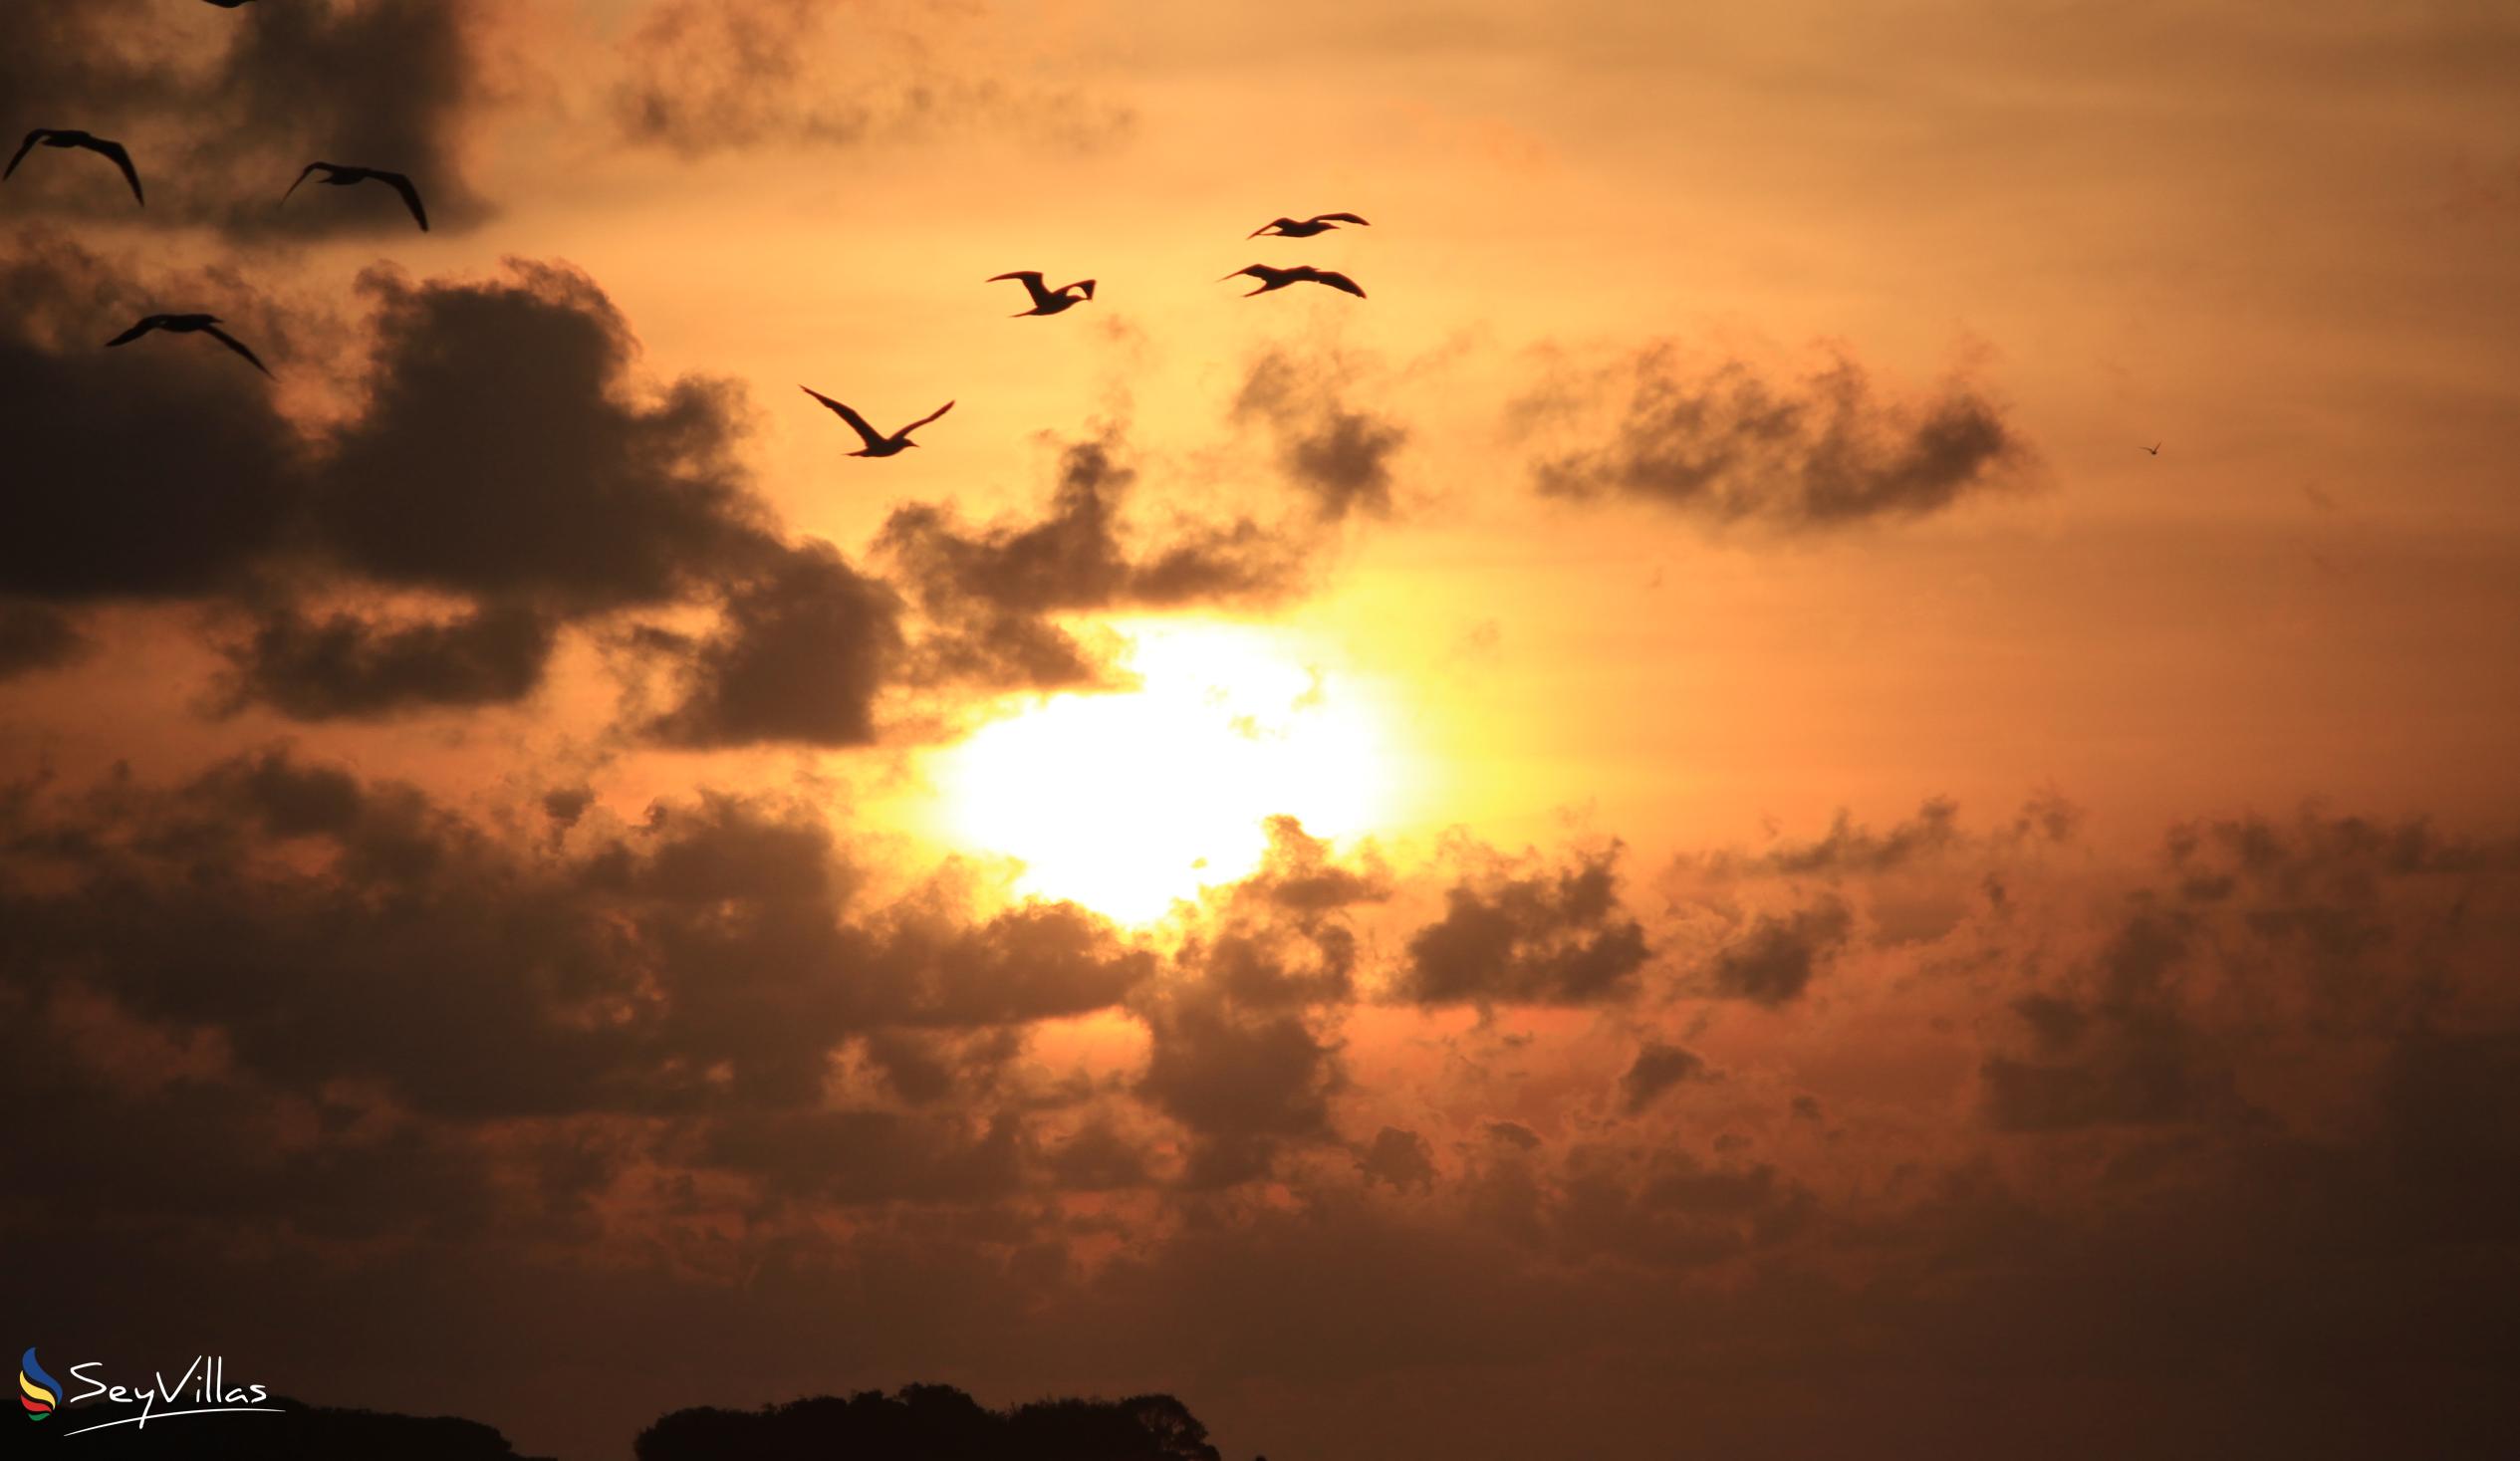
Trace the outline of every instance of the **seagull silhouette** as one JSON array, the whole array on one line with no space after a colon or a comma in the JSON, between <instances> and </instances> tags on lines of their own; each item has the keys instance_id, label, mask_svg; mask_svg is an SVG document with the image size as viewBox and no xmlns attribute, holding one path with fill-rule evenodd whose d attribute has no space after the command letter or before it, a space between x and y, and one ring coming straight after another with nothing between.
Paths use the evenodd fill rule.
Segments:
<instances>
[{"instance_id":1,"label":"seagull silhouette","mask_svg":"<svg viewBox=\"0 0 2520 1461\"><path fill-rule=\"evenodd\" d=\"M283 202L312 175L321 172L325 174L320 180L325 185L348 186L369 180L383 181L399 193L421 230L426 233L429 226L418 191L406 175L386 170L317 161L309 164L284 194Z\"/></svg>"},{"instance_id":2,"label":"seagull silhouette","mask_svg":"<svg viewBox=\"0 0 2520 1461\"><path fill-rule=\"evenodd\" d=\"M1043 274L1038 271L1017 271L990 277L989 282L1013 280L1021 282L1033 301L1033 308L1018 314L1014 318L1054 315L1093 298L1096 281L1089 279L1065 285L1055 291L1045 290Z\"/></svg>"},{"instance_id":3,"label":"seagull silhouette","mask_svg":"<svg viewBox=\"0 0 2520 1461\"><path fill-rule=\"evenodd\" d=\"M1306 266L1281 269L1259 264L1254 264L1222 278L1218 282L1244 276L1251 276L1262 281L1260 287L1246 293L1245 298L1286 287L1296 282L1312 282L1349 293L1359 298L1366 298L1366 292L1345 274Z\"/></svg>"},{"instance_id":4,"label":"seagull silhouette","mask_svg":"<svg viewBox=\"0 0 2520 1461\"><path fill-rule=\"evenodd\" d=\"M866 441L865 449L848 454L857 457L887 457L919 444L908 439L909 433L945 414L955 403L952 399L930 414L900 428L887 436L877 432L863 416L849 406L805 386L799 387L844 419Z\"/></svg>"},{"instance_id":5,"label":"seagull silhouette","mask_svg":"<svg viewBox=\"0 0 2520 1461\"><path fill-rule=\"evenodd\" d=\"M207 3L224 8L237 8L245 4L252 3L252 0L206 0Z\"/></svg>"},{"instance_id":6,"label":"seagull silhouette","mask_svg":"<svg viewBox=\"0 0 2520 1461\"><path fill-rule=\"evenodd\" d=\"M1351 223L1361 226L1371 226L1368 220L1348 211L1318 215L1302 221L1281 216L1246 237L1265 237L1306 238L1334 229L1341 223Z\"/></svg>"},{"instance_id":7,"label":"seagull silhouette","mask_svg":"<svg viewBox=\"0 0 2520 1461\"><path fill-rule=\"evenodd\" d=\"M2157 442L2150 446L2142 448L2149 454L2155 456L2159 454L2161 448L2161 444Z\"/></svg>"},{"instance_id":8,"label":"seagull silhouette","mask_svg":"<svg viewBox=\"0 0 2520 1461\"><path fill-rule=\"evenodd\" d=\"M12 174L30 151L39 144L56 148L82 147L100 154L115 162L125 175L136 199L144 206L141 183L127 151L121 143L78 129L37 127L29 132L20 148L5 169L0 169L0 180Z\"/></svg>"},{"instance_id":9,"label":"seagull silhouette","mask_svg":"<svg viewBox=\"0 0 2520 1461\"><path fill-rule=\"evenodd\" d=\"M106 343L107 348L120 347L158 330L180 334L205 334L217 340L252 364L269 377L272 373L252 351L217 327L223 322L216 317L205 314L160 314L145 317L125 333Z\"/></svg>"}]
</instances>

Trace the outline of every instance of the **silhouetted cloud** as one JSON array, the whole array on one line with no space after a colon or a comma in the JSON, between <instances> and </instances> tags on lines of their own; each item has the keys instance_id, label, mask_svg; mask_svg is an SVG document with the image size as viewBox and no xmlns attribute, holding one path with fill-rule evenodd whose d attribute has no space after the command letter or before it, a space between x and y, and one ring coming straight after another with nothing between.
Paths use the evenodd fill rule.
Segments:
<instances>
[{"instance_id":1,"label":"silhouetted cloud","mask_svg":"<svg viewBox=\"0 0 2520 1461\"><path fill-rule=\"evenodd\" d=\"M266 615L246 640L229 648L236 676L231 692L235 703L262 703L300 721L374 717L422 708L462 708L512 703L528 696L539 684L555 643L556 622L528 608L480 609L447 620L381 623L353 613L336 612L319 619L288 608Z\"/></svg>"},{"instance_id":2,"label":"silhouetted cloud","mask_svg":"<svg viewBox=\"0 0 2520 1461\"><path fill-rule=\"evenodd\" d=\"M772 557L767 516L735 451L742 433L740 389L726 381L687 376L655 389L632 378L636 346L627 324L594 280L568 266L511 261L504 279L416 283L380 270L362 279L377 312L375 361L366 409L334 440L315 520L322 539L347 570L385 584L530 599L576 612L678 600Z\"/></svg>"},{"instance_id":3,"label":"silhouetted cloud","mask_svg":"<svg viewBox=\"0 0 2520 1461\"><path fill-rule=\"evenodd\" d=\"M47 605L0 602L0 681L24 673L62 666L80 657L92 646L70 616Z\"/></svg>"},{"instance_id":4,"label":"silhouetted cloud","mask_svg":"<svg viewBox=\"0 0 2520 1461\"><path fill-rule=\"evenodd\" d=\"M126 141L148 189L150 216L210 224L240 234L408 233L412 225L398 198L383 189L327 190L277 206L282 191L305 163L320 158L407 172L429 199L432 224L442 230L466 228L490 213L468 176L465 140L476 111L487 103L482 37L495 11L480 0L310 0L257 4L198 23L141 0L39 1L0 8L0 90L38 124L80 127ZM129 209L129 197L92 187L94 179L44 167L10 179L12 206L51 213L120 215Z\"/></svg>"},{"instance_id":5,"label":"silhouetted cloud","mask_svg":"<svg viewBox=\"0 0 2520 1461\"><path fill-rule=\"evenodd\" d=\"M1699 975L1707 991L1720 998L1740 999L1775 1009L1800 997L1829 957L1847 942L1854 921L1845 903L1830 899L1783 917L1762 912L1742 934L1718 950Z\"/></svg>"},{"instance_id":6,"label":"silhouetted cloud","mask_svg":"<svg viewBox=\"0 0 2520 1461\"><path fill-rule=\"evenodd\" d=\"M838 12L813 0L651 0L619 47L624 73L613 94L613 109L623 134L632 142L664 146L691 158L755 146L852 146L976 127L1018 131L1028 139L1089 148L1114 142L1132 126L1132 113L1073 89L1029 86L992 67L975 44L1019 17L983 14L974 30L925 37L915 33L952 25L951 13L927 9L900 20L860 13L837 22Z\"/></svg>"},{"instance_id":7,"label":"silhouetted cloud","mask_svg":"<svg viewBox=\"0 0 2520 1461\"><path fill-rule=\"evenodd\" d=\"M1445 917L1411 934L1397 991L1416 1004L1594 1004L1628 997L1650 952L1640 922L1626 914L1619 901L1616 864L1620 850L1615 844L1609 851L1581 858L1572 869L1528 874L1493 872L1471 876L1447 890Z\"/></svg>"},{"instance_id":8,"label":"silhouetted cloud","mask_svg":"<svg viewBox=\"0 0 2520 1461\"><path fill-rule=\"evenodd\" d=\"M777 741L829 746L866 745L876 738L875 700L892 673L902 646L898 601L889 588L858 573L825 543L786 550L770 574L734 585L725 597L719 625L684 656L686 684L679 704L649 726L650 733L671 744L706 747Z\"/></svg>"},{"instance_id":9,"label":"silhouetted cloud","mask_svg":"<svg viewBox=\"0 0 2520 1461\"><path fill-rule=\"evenodd\" d=\"M895 509L880 535L875 552L889 563L936 629L920 646L934 678L1044 688L1098 682L1104 667L1052 617L1071 611L1268 601L1289 593L1300 580L1305 545L1289 541L1245 517L1225 524L1175 523L1152 535L1127 533L1123 510L1138 478L1116 434L1065 447L1049 511L1037 522L968 527L949 506L915 504Z\"/></svg>"},{"instance_id":10,"label":"silhouetted cloud","mask_svg":"<svg viewBox=\"0 0 2520 1461\"><path fill-rule=\"evenodd\" d=\"M1408 430L1387 417L1352 407L1346 399L1349 372L1343 361L1296 355L1276 348L1255 362L1231 409L1235 420L1265 420L1275 440L1280 468L1292 483L1311 496L1318 515L1336 521L1356 512L1382 518L1393 510L1390 458L1408 441Z\"/></svg>"},{"instance_id":11,"label":"silhouetted cloud","mask_svg":"<svg viewBox=\"0 0 2520 1461\"><path fill-rule=\"evenodd\" d=\"M1647 1041L1620 1082L1624 1107L1631 1115L1640 1112L1668 1091L1685 1082L1706 1079L1708 1074L1705 1062L1693 1052L1656 1041Z\"/></svg>"},{"instance_id":12,"label":"silhouetted cloud","mask_svg":"<svg viewBox=\"0 0 2520 1461\"><path fill-rule=\"evenodd\" d=\"M1429 1145L1419 1133L1385 1125L1359 1156L1358 1166L1369 1182L1384 1182L1398 1190L1431 1189L1437 1175Z\"/></svg>"},{"instance_id":13,"label":"silhouetted cloud","mask_svg":"<svg viewBox=\"0 0 2520 1461\"><path fill-rule=\"evenodd\" d=\"M18 303L0 323L0 400L7 401L12 490L0 496L0 592L69 608L109 599L169 600L216 594L249 577L280 549L310 490L309 451L273 405L268 382L244 364L204 341L162 336L109 354L101 344L174 295L223 315L274 359L279 340L258 297L232 280L139 278L76 244L40 229L0 256L0 291Z\"/></svg>"},{"instance_id":14,"label":"silhouetted cloud","mask_svg":"<svg viewBox=\"0 0 2520 1461\"><path fill-rule=\"evenodd\" d=\"M1864 369L1844 355L1799 383L1778 384L1740 361L1697 370L1666 345L1643 351L1607 388L1627 395L1618 421L1598 444L1538 459L1533 464L1534 484L1545 495L1584 500L1618 496L1652 502L1719 523L1749 521L1792 532L1931 514L1969 495L2012 484L2029 459L2028 447L1994 402L1975 388L1955 382L1922 401L1888 401L1878 398ZM1564 410L1574 404L1571 391L1546 389L1532 404Z\"/></svg>"}]
</instances>

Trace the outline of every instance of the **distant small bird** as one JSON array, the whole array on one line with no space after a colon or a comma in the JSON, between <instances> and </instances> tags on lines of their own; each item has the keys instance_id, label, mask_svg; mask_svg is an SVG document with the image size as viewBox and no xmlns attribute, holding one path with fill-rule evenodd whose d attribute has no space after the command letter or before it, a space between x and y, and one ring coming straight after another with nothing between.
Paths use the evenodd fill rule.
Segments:
<instances>
[{"instance_id":1,"label":"distant small bird","mask_svg":"<svg viewBox=\"0 0 2520 1461\"><path fill-rule=\"evenodd\" d=\"M56 148L82 147L98 153L115 162L125 175L135 197L143 207L145 202L140 180L126 149L119 142L97 136L84 130L37 127L28 133L22 145L5 169L0 169L0 180L12 174L31 150L39 144Z\"/></svg>"},{"instance_id":2,"label":"distant small bird","mask_svg":"<svg viewBox=\"0 0 2520 1461\"><path fill-rule=\"evenodd\" d=\"M865 418L849 406L802 385L806 392L845 420L866 441L865 449L848 455L859 457L887 457L919 444L908 439L909 433L940 417L952 408L955 402L951 400L930 414L900 428L887 436L877 432Z\"/></svg>"},{"instance_id":3,"label":"distant small bird","mask_svg":"<svg viewBox=\"0 0 2520 1461\"><path fill-rule=\"evenodd\" d=\"M320 180L325 185L348 186L369 180L384 182L398 192L423 232L428 231L429 226L418 190L406 175L392 171L318 161L309 164L284 194L283 202L312 175L321 172L325 174Z\"/></svg>"},{"instance_id":4,"label":"distant small bird","mask_svg":"<svg viewBox=\"0 0 2520 1461\"><path fill-rule=\"evenodd\" d=\"M1263 281L1260 287L1246 293L1246 298L1283 288L1298 282L1313 282L1352 294L1359 298L1366 298L1366 292L1345 274L1306 266L1281 269L1259 264L1254 264L1222 278L1218 282L1248 275Z\"/></svg>"},{"instance_id":5,"label":"distant small bird","mask_svg":"<svg viewBox=\"0 0 2520 1461\"><path fill-rule=\"evenodd\" d=\"M2155 444L2142 448L2149 455L2157 456L2161 449L2161 443L2157 442Z\"/></svg>"},{"instance_id":6,"label":"distant small bird","mask_svg":"<svg viewBox=\"0 0 2520 1461\"><path fill-rule=\"evenodd\" d=\"M269 377L272 373L252 351L217 327L223 322L216 317L205 314L160 314L143 318L126 332L106 343L108 349L123 346L154 331L184 334L207 334L241 356Z\"/></svg>"},{"instance_id":7,"label":"distant small bird","mask_svg":"<svg viewBox=\"0 0 2520 1461\"><path fill-rule=\"evenodd\" d=\"M1038 271L1019 271L991 277L988 282L1020 281L1033 301L1033 308L1020 313L1012 318L1054 315L1093 298L1097 281L1089 279L1065 285L1055 291L1045 290L1043 275Z\"/></svg>"},{"instance_id":8,"label":"distant small bird","mask_svg":"<svg viewBox=\"0 0 2520 1461\"><path fill-rule=\"evenodd\" d=\"M1341 223L1351 223L1361 226L1372 226L1361 216L1348 212L1320 214L1302 221L1281 216L1246 237L1266 236L1292 238L1307 238L1335 228Z\"/></svg>"},{"instance_id":9,"label":"distant small bird","mask_svg":"<svg viewBox=\"0 0 2520 1461\"><path fill-rule=\"evenodd\" d=\"M206 2L223 8L237 8L245 4L252 3L252 0L206 0Z\"/></svg>"}]
</instances>

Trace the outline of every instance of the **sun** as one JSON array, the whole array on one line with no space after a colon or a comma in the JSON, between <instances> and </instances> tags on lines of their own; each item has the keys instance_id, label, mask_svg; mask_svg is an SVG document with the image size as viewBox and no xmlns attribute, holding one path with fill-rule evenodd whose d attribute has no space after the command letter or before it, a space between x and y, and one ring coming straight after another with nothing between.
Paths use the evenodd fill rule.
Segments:
<instances>
[{"instance_id":1,"label":"sun","mask_svg":"<svg viewBox=\"0 0 2520 1461\"><path fill-rule=\"evenodd\" d=\"M1315 837L1348 838L1375 831L1401 806L1404 776L1379 696L1364 676L1338 676L1304 653L1287 629L1211 621L1134 620L1115 625L1131 645L1121 662L1140 683L1127 692L1055 695L983 728L932 762L944 836L957 845L1020 861L1019 892L1079 902L1121 922L1147 923L1204 886L1238 879L1258 867L1271 816L1292 815Z\"/></svg>"}]
</instances>

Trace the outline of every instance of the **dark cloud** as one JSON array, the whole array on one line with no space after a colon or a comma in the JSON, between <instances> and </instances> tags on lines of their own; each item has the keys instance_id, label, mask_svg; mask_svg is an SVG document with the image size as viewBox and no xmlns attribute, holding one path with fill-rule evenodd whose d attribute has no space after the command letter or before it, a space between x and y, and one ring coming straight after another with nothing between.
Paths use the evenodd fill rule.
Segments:
<instances>
[{"instance_id":1,"label":"dark cloud","mask_svg":"<svg viewBox=\"0 0 2520 1461\"><path fill-rule=\"evenodd\" d=\"M1707 992L1718 998L1739 999L1774 1009L1798 1000L1827 960L1847 942L1854 922L1846 904L1830 898L1782 917L1762 912L1743 933L1717 951L1698 976Z\"/></svg>"},{"instance_id":2,"label":"dark cloud","mask_svg":"<svg viewBox=\"0 0 2520 1461\"><path fill-rule=\"evenodd\" d=\"M889 588L858 573L826 544L812 543L783 552L773 571L729 588L716 628L681 655L685 683L678 705L650 724L649 733L668 743L702 748L778 741L827 746L866 745L877 739L875 701L894 671L902 646L898 600Z\"/></svg>"},{"instance_id":3,"label":"dark cloud","mask_svg":"<svg viewBox=\"0 0 2520 1461\"><path fill-rule=\"evenodd\" d=\"M1147 1064L1134 1089L1137 1096L1183 1125L1193 1138L1184 1180L1192 1187L1222 1187L1267 1175L1277 1154L1286 1146L1331 1140L1330 1101L1347 1085L1335 1045L1322 1028L1322 1018L1297 1009L1243 1007L1215 983L1187 982L1153 991L1138 1005L1151 1037Z\"/></svg>"},{"instance_id":4,"label":"dark cloud","mask_svg":"<svg viewBox=\"0 0 2520 1461\"><path fill-rule=\"evenodd\" d=\"M1601 443L1535 461L1534 482L1545 495L1584 500L1621 496L1661 504L1718 523L1751 522L1793 532L1928 515L1968 496L2014 484L2029 460L2029 448L1996 405L1975 388L1955 383L1923 401L1886 401L1877 397L1864 369L1843 355L1800 383L1777 384L1739 361L1697 371L1667 345L1640 353L1626 372L1624 413ZM1532 405L1565 409L1572 401L1564 392L1544 392Z\"/></svg>"},{"instance_id":5,"label":"dark cloud","mask_svg":"<svg viewBox=\"0 0 2520 1461\"><path fill-rule=\"evenodd\" d=\"M1390 459L1406 442L1408 431L1386 417L1352 407L1345 398L1350 371L1342 360L1300 357L1278 348L1255 362L1231 409L1236 421L1264 420L1274 436L1280 468L1294 485L1309 495L1319 516L1335 521L1356 513L1383 518L1393 510Z\"/></svg>"},{"instance_id":6,"label":"dark cloud","mask_svg":"<svg viewBox=\"0 0 2520 1461\"><path fill-rule=\"evenodd\" d=\"M1709 1073L1703 1059L1689 1050L1649 1040L1641 1049L1620 1083L1623 1104L1629 1114L1639 1113L1672 1089L1686 1082L1709 1079Z\"/></svg>"},{"instance_id":7,"label":"dark cloud","mask_svg":"<svg viewBox=\"0 0 2520 1461\"><path fill-rule=\"evenodd\" d=\"M528 608L482 609L439 621L380 622L349 612L334 612L317 620L292 608L269 612L246 639L228 650L235 671L231 703L261 703L302 722L375 717L424 708L460 709L518 702L538 687L556 639L556 622Z\"/></svg>"},{"instance_id":8,"label":"dark cloud","mask_svg":"<svg viewBox=\"0 0 2520 1461\"><path fill-rule=\"evenodd\" d=\"M1358 1157L1357 1164L1369 1183L1386 1182L1399 1191L1432 1189L1437 1174L1429 1143L1417 1132L1385 1125Z\"/></svg>"},{"instance_id":9,"label":"dark cloud","mask_svg":"<svg viewBox=\"0 0 2520 1461\"><path fill-rule=\"evenodd\" d=\"M1301 579L1303 548L1246 518L1223 524L1177 523L1142 546L1130 541L1123 510L1138 477L1120 438L1110 435L1065 447L1049 511L1040 521L972 528L947 507L920 503L894 510L876 546L936 629L921 648L934 678L1044 688L1099 682L1105 669L1054 617L1062 613L1123 609L1173 609L1195 604L1267 602L1290 593Z\"/></svg>"},{"instance_id":10,"label":"dark cloud","mask_svg":"<svg viewBox=\"0 0 2520 1461\"><path fill-rule=\"evenodd\" d=\"M16 303L0 323L0 425L6 426L12 488L0 497L0 592L69 608L109 599L167 600L215 594L239 584L281 547L311 488L309 451L276 409L265 377L202 337L153 336L112 353L99 348L140 316L169 308L213 310L270 361L285 359L260 298L234 279L197 275L142 279L54 234L38 230L0 257L0 292Z\"/></svg>"},{"instance_id":11,"label":"dark cloud","mask_svg":"<svg viewBox=\"0 0 2520 1461\"><path fill-rule=\"evenodd\" d=\"M766 515L736 454L743 430L738 386L691 375L651 389L631 376L637 347L625 321L593 280L568 266L511 261L505 278L477 283L415 283L379 270L361 283L376 309L375 361L365 410L334 439L316 519L320 540L345 569L379 583L532 601L576 612L674 601L771 557Z\"/></svg>"},{"instance_id":12,"label":"dark cloud","mask_svg":"<svg viewBox=\"0 0 2520 1461\"><path fill-rule=\"evenodd\" d=\"M241 234L407 234L413 226L398 197L378 184L278 200L305 163L319 158L406 172L423 191L435 230L463 229L490 215L466 168L466 133L488 98L482 37L495 11L482 0L322 0L259 4L222 14L177 15L142 0L30 0L0 9L0 87L20 124L76 127L119 138L129 147L147 190L149 217L214 225ZM59 214L127 216L132 202L113 170L40 166L24 169L8 183L13 207Z\"/></svg>"},{"instance_id":13,"label":"dark cloud","mask_svg":"<svg viewBox=\"0 0 2520 1461\"><path fill-rule=\"evenodd\" d=\"M94 647L71 617L58 609L43 604L14 604L0 601L0 680L69 664Z\"/></svg>"},{"instance_id":14,"label":"dark cloud","mask_svg":"<svg viewBox=\"0 0 2520 1461\"><path fill-rule=\"evenodd\" d=\"M1641 924L1625 912L1618 899L1617 844L1606 852L1583 857L1571 869L1523 874L1495 871L1466 878L1447 890L1445 917L1412 933L1397 988L1402 998L1421 1005L1474 1004L1584 1005L1618 1000L1634 994L1637 974L1650 955Z\"/></svg>"},{"instance_id":15,"label":"dark cloud","mask_svg":"<svg viewBox=\"0 0 2520 1461\"><path fill-rule=\"evenodd\" d=\"M974 128L1017 130L1029 140L1083 148L1105 145L1125 134L1134 121L1127 111L1070 89L1030 87L978 68L970 36L918 37L899 33L878 17L859 15L842 26L829 6L810 0L654 0L636 21L620 46L624 74L613 94L613 110L624 135L633 142L662 146L691 158L756 146L853 146ZM926 28L940 24L947 13L931 11L919 18ZM961 70L943 58L962 56Z\"/></svg>"}]
</instances>

